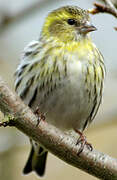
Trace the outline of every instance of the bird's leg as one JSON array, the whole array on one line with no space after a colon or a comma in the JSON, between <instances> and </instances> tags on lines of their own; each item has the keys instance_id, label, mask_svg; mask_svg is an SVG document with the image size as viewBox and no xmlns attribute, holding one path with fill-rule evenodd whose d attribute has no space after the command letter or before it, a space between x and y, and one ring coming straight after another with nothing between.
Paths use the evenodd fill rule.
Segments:
<instances>
[{"instance_id":1,"label":"bird's leg","mask_svg":"<svg viewBox=\"0 0 117 180\"><path fill-rule=\"evenodd\" d=\"M42 113L39 108L38 106L34 112L34 114L38 117L36 126L38 126L41 120L44 121L45 121L46 117L45 119L45 114L47 113Z\"/></svg>"},{"instance_id":2,"label":"bird's leg","mask_svg":"<svg viewBox=\"0 0 117 180\"><path fill-rule=\"evenodd\" d=\"M77 144L81 143L80 150L79 148L78 155L81 155L79 154L83 151L85 144L89 150L92 151L93 149L92 145L91 144L87 142L86 137L87 136L83 136L85 135L80 131L76 129L75 128L75 132L79 134L80 136L78 140L77 141L76 145L79 145Z\"/></svg>"}]
</instances>

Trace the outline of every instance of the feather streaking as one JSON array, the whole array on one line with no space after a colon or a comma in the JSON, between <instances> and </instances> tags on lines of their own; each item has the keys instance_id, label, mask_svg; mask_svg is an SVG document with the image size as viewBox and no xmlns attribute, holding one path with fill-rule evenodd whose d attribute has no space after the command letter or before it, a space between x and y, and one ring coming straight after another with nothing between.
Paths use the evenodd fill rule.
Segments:
<instances>
[{"instance_id":1,"label":"feather streaking","mask_svg":"<svg viewBox=\"0 0 117 180\"><path fill-rule=\"evenodd\" d=\"M105 74L105 68L102 55L93 43L88 33L89 32L94 30L94 26L91 26L89 17L88 12L77 7L71 6L67 6L58 9L50 13L46 19L43 27L41 35L39 40L31 42L25 49L23 54L19 65L16 72L16 76L15 87L18 94L24 101L28 105L35 111L36 108L39 107L41 112L47 112L46 119L48 122L63 130L67 131L71 129L76 129L82 132L91 122L94 118L97 112L101 102L102 98L103 86ZM45 150L40 152L40 146L37 144L35 149L34 144L36 143L33 143L33 148L31 152L30 157L26 166L25 165L24 174L34 170L41 176L43 175L45 167L45 163L47 154ZM74 25L70 25L68 19L73 19ZM37 160L34 162L33 154L35 151ZM42 167L40 171L40 164L39 157L41 157Z\"/></svg>"}]
</instances>

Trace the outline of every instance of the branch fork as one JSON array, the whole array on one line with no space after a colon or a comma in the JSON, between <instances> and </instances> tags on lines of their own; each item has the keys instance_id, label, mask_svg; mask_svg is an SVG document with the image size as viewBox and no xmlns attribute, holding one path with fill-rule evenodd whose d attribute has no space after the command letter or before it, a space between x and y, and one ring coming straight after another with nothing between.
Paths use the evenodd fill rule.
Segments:
<instances>
[{"instance_id":1,"label":"branch fork","mask_svg":"<svg viewBox=\"0 0 117 180\"><path fill-rule=\"evenodd\" d=\"M94 15L100 13L107 13L113 15L116 19L117 17L117 10L111 1L112 0L103 0L104 2L104 4L96 3L94 3L95 8L91 9L88 10L89 13ZM114 27L115 30L117 30L117 27Z\"/></svg>"}]
</instances>

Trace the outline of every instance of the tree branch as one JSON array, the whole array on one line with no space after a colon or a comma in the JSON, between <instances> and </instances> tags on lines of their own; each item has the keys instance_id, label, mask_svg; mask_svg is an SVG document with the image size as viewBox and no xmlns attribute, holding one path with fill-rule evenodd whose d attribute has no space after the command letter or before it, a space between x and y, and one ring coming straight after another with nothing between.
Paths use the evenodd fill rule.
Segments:
<instances>
[{"instance_id":1,"label":"tree branch","mask_svg":"<svg viewBox=\"0 0 117 180\"><path fill-rule=\"evenodd\" d=\"M107 155L102 153L95 150L94 149L91 153L87 148L84 148L83 152L78 157L77 153L80 147L76 145L76 139L66 134L65 134L58 129L51 125L46 122L42 121L40 122L39 126L36 126L37 122L37 118L36 117L30 109L30 108L25 105L17 95L11 92L11 91L3 81L0 77L0 109L4 114L6 118L5 118L4 122L1 122L1 125L8 126L6 125L14 126L24 133L28 136L32 138L36 141L43 145L45 148L58 157L71 165L81 169L90 174L94 175L94 176L104 180L111 180L109 179L116 180L117 178L117 159L115 159Z\"/></svg>"},{"instance_id":2,"label":"tree branch","mask_svg":"<svg viewBox=\"0 0 117 180\"><path fill-rule=\"evenodd\" d=\"M111 0L104 0L102 1L106 4L105 5L97 3L94 3L95 8L88 10L88 12L94 15L94 14L103 13L107 13L113 15L116 19L117 17L117 10L115 6L114 5ZM115 30L117 30L117 27L115 27Z\"/></svg>"}]
</instances>

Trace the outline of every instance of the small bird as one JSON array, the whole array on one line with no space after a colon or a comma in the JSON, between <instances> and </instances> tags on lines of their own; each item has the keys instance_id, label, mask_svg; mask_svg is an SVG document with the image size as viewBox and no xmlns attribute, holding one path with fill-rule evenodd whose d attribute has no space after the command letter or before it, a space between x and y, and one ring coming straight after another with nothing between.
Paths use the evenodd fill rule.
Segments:
<instances>
[{"instance_id":1,"label":"small bird","mask_svg":"<svg viewBox=\"0 0 117 180\"><path fill-rule=\"evenodd\" d=\"M82 151L85 144L91 148L93 147L87 142L83 132L87 126L91 123L95 116L101 103L105 73L105 67L102 55L93 42L89 34L89 32L97 30L91 23L89 15L87 11L75 6L64 6L66 7L61 7L49 13L49 14L45 20L39 39L30 43L24 50L20 63L16 71L15 89L18 94L34 112L38 106L41 113L46 113L46 121L52 124L63 131L68 131L72 129L80 135L79 139L77 143L81 143L80 154ZM29 158L23 171L24 175L34 171L40 176L43 176L45 171L45 167L48 151L32 140L30 140L32 146Z\"/></svg>"}]
</instances>

